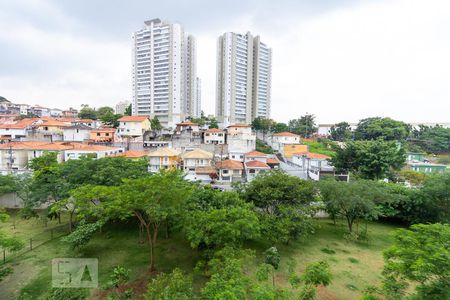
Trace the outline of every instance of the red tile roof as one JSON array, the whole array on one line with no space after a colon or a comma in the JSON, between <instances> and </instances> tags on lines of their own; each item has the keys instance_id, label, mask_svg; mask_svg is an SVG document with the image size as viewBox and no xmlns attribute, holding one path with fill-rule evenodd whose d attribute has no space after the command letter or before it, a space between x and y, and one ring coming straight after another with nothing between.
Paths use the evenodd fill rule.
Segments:
<instances>
[{"instance_id":1,"label":"red tile roof","mask_svg":"<svg viewBox=\"0 0 450 300\"><path fill-rule=\"evenodd\" d=\"M243 169L243 165L241 162L233 160L228 159L226 160L220 161L216 163L216 167L219 169L232 169L241 170Z\"/></svg>"},{"instance_id":2,"label":"red tile roof","mask_svg":"<svg viewBox=\"0 0 450 300\"><path fill-rule=\"evenodd\" d=\"M115 132L116 130L115 128L103 127L100 128L94 129L90 132L96 133L97 132Z\"/></svg>"},{"instance_id":3,"label":"red tile roof","mask_svg":"<svg viewBox=\"0 0 450 300\"><path fill-rule=\"evenodd\" d=\"M245 156L248 157L266 157L267 155L261 152L257 151L253 151L246 153Z\"/></svg>"},{"instance_id":4,"label":"red tile roof","mask_svg":"<svg viewBox=\"0 0 450 300\"><path fill-rule=\"evenodd\" d=\"M297 153L294 155L301 156L305 156L311 159L331 159L331 157L326 155L316 153L306 152L300 152L302 153Z\"/></svg>"},{"instance_id":5,"label":"red tile roof","mask_svg":"<svg viewBox=\"0 0 450 300\"><path fill-rule=\"evenodd\" d=\"M175 124L178 126L198 126L198 124L196 123L190 122L192 121L186 120L188 121L184 121L180 123Z\"/></svg>"},{"instance_id":6,"label":"red tile roof","mask_svg":"<svg viewBox=\"0 0 450 300\"><path fill-rule=\"evenodd\" d=\"M247 124L237 123L238 124L229 125L228 128L231 127L242 127L244 128L251 127L251 126Z\"/></svg>"},{"instance_id":7,"label":"red tile roof","mask_svg":"<svg viewBox=\"0 0 450 300\"><path fill-rule=\"evenodd\" d=\"M292 136L299 137L299 135L289 132L279 132L281 133L276 133L272 135L274 136Z\"/></svg>"},{"instance_id":8,"label":"red tile roof","mask_svg":"<svg viewBox=\"0 0 450 300\"><path fill-rule=\"evenodd\" d=\"M268 158L267 160L267 164L280 164L280 161L276 158Z\"/></svg>"},{"instance_id":9,"label":"red tile roof","mask_svg":"<svg viewBox=\"0 0 450 300\"><path fill-rule=\"evenodd\" d=\"M130 150L129 150L125 152L120 156L123 156L127 158L139 158L147 156L147 153L142 151Z\"/></svg>"},{"instance_id":10,"label":"red tile roof","mask_svg":"<svg viewBox=\"0 0 450 300\"><path fill-rule=\"evenodd\" d=\"M117 121L124 122L142 122L148 119L148 117L146 116L123 116Z\"/></svg>"},{"instance_id":11,"label":"red tile roof","mask_svg":"<svg viewBox=\"0 0 450 300\"><path fill-rule=\"evenodd\" d=\"M215 128L211 128L206 131L207 132L223 132L225 131Z\"/></svg>"},{"instance_id":12,"label":"red tile roof","mask_svg":"<svg viewBox=\"0 0 450 300\"><path fill-rule=\"evenodd\" d=\"M254 161L249 161L245 163L246 168L261 168L270 169L270 168L266 163L256 160L252 160Z\"/></svg>"},{"instance_id":13,"label":"red tile roof","mask_svg":"<svg viewBox=\"0 0 450 300\"><path fill-rule=\"evenodd\" d=\"M5 128L14 129L23 129L29 126L30 126L39 119L37 118L26 118L11 124L0 124L0 128L7 129Z\"/></svg>"}]
</instances>

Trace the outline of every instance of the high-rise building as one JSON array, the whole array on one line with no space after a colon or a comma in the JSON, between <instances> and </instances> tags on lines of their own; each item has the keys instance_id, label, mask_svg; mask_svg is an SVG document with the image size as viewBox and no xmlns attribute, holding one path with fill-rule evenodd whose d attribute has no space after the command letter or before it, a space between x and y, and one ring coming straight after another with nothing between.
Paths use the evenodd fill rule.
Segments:
<instances>
[{"instance_id":1,"label":"high-rise building","mask_svg":"<svg viewBox=\"0 0 450 300\"><path fill-rule=\"evenodd\" d=\"M270 117L271 85L271 49L261 42L259 36L253 37L249 31L246 35L228 32L218 38L217 49L216 115L219 122L226 126L235 123L244 123L249 124L255 118L259 116L266 117Z\"/></svg>"},{"instance_id":2,"label":"high-rise building","mask_svg":"<svg viewBox=\"0 0 450 300\"><path fill-rule=\"evenodd\" d=\"M194 117L198 117L197 118L201 116L201 80L198 76L196 79L196 97L195 110Z\"/></svg>"},{"instance_id":3,"label":"high-rise building","mask_svg":"<svg viewBox=\"0 0 450 300\"><path fill-rule=\"evenodd\" d=\"M154 19L144 22L143 28L133 34L133 55L132 68L133 84L132 89L133 103L132 107L133 115L143 115L158 118L163 126L172 128L190 114L192 105L196 100L196 90L195 86L196 76L196 50L194 37L185 35L183 28L180 24Z\"/></svg>"},{"instance_id":4,"label":"high-rise building","mask_svg":"<svg viewBox=\"0 0 450 300\"><path fill-rule=\"evenodd\" d=\"M117 103L115 107L115 113L118 114L124 115L126 110L129 106L131 103L128 101L121 101Z\"/></svg>"}]
</instances>

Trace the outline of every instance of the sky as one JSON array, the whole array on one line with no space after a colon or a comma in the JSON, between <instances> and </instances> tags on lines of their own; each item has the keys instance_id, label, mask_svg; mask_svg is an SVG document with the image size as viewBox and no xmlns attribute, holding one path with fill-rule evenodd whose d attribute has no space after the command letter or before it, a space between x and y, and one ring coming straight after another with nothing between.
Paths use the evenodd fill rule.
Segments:
<instances>
[{"instance_id":1,"label":"sky","mask_svg":"<svg viewBox=\"0 0 450 300\"><path fill-rule=\"evenodd\" d=\"M166 1L137 0L0 0L0 95L16 103L40 104L45 106L64 108L72 107L79 108L83 103L96 107L105 105L114 106L118 101L131 100L131 34L140 29L145 20L158 18L182 24L186 32L193 34L197 40L197 72L202 81L202 108L206 114L215 114L216 38L225 32L251 33L261 36L261 40L272 48L272 118L284 122L308 113L314 114L318 123L330 123L342 121L355 122L366 117L381 116L390 117L408 122L450 122L450 0L444 0L236 0L218 1L212 0Z\"/></svg>"}]
</instances>

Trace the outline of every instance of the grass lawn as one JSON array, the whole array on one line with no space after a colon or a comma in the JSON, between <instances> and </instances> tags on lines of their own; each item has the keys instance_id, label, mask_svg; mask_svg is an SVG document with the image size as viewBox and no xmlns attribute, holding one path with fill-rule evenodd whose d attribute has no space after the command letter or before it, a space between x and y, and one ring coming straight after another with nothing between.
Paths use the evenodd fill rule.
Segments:
<instances>
[{"instance_id":1,"label":"grass lawn","mask_svg":"<svg viewBox=\"0 0 450 300\"><path fill-rule=\"evenodd\" d=\"M113 224L104 229L102 233L97 234L87 246L80 250L72 250L65 244L56 239L50 241L27 253L9 265L14 266L14 273L5 278L0 284L0 299L13 299L20 294L32 295L32 299L38 299L50 288L51 274L50 262L52 258L63 257L95 257L99 259L99 281L100 287L104 287L107 283L112 270L118 264L132 270L130 286L144 292L151 275L147 273L148 261L148 249L146 244L140 244L138 226L131 222L127 224ZM321 288L318 293L319 299L359 299L362 290L369 285L376 285L380 283L380 275L383 264L382 250L390 245L388 234L396 227L377 223L369 225L369 232L370 242L366 244L347 243L343 238L346 229L341 225L336 226L329 220L317 220L317 230L314 235L304 240L280 246L279 250L282 257L282 266L276 277L277 285L287 285L286 264L288 256L294 258L297 262L298 273L302 273L307 263L319 260L326 259L330 264L333 275L332 284L325 288ZM160 238L156 253L156 266L159 271L165 272L177 267L191 273L198 259L198 254L192 250L181 234L177 234L168 239ZM24 237L28 232L35 233L44 228L43 225L36 225L36 221L24 221L16 227ZM254 242L248 245L257 250L257 257L250 263L254 265L262 259L260 254L271 245ZM101 288L91 292L91 299L104 298L105 293ZM204 283L205 278L195 274L194 283L197 289ZM6 229L8 224L1 226Z\"/></svg>"}]
</instances>

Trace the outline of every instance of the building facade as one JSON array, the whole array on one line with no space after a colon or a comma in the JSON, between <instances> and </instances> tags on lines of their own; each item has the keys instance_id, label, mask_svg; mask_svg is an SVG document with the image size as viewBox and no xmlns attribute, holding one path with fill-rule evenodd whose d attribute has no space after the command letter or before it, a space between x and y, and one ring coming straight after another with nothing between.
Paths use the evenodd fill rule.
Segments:
<instances>
[{"instance_id":1,"label":"building facade","mask_svg":"<svg viewBox=\"0 0 450 300\"><path fill-rule=\"evenodd\" d=\"M132 96L133 100L132 111L133 115L157 117L163 126L173 128L175 124L180 122L192 112L196 98L196 53L195 40L193 36L186 36L181 25L176 23L172 23L158 19L145 21L143 28L133 34L132 89Z\"/></svg>"},{"instance_id":2,"label":"building facade","mask_svg":"<svg viewBox=\"0 0 450 300\"><path fill-rule=\"evenodd\" d=\"M259 36L253 37L249 31L246 35L228 32L218 38L217 47L217 66L216 89L216 115L219 121L224 127L234 123L241 123L250 124L253 119L259 116L269 118L270 114L271 90L271 68L272 52L270 48L261 42Z\"/></svg>"}]
</instances>

